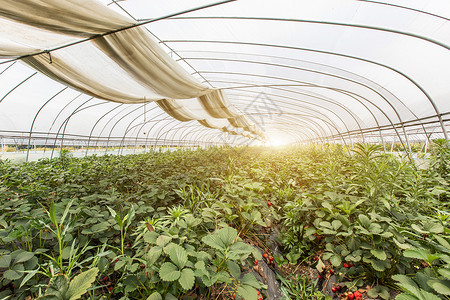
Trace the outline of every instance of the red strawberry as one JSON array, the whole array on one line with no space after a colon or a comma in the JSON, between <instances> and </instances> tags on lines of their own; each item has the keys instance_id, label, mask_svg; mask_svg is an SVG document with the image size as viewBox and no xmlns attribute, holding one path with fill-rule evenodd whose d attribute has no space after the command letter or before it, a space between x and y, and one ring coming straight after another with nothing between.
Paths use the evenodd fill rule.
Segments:
<instances>
[{"instance_id":1,"label":"red strawberry","mask_svg":"<svg viewBox=\"0 0 450 300\"><path fill-rule=\"evenodd\" d=\"M335 293L337 292L337 288L336 287L332 287L331 290L334 294Z\"/></svg>"},{"instance_id":2,"label":"red strawberry","mask_svg":"<svg viewBox=\"0 0 450 300\"><path fill-rule=\"evenodd\" d=\"M268 256L267 252L266 254L265 252L263 255L264 258L267 258Z\"/></svg>"},{"instance_id":3,"label":"red strawberry","mask_svg":"<svg viewBox=\"0 0 450 300\"><path fill-rule=\"evenodd\" d=\"M258 260L254 260L253 263L255 266L258 265Z\"/></svg>"},{"instance_id":4,"label":"red strawberry","mask_svg":"<svg viewBox=\"0 0 450 300\"><path fill-rule=\"evenodd\" d=\"M260 295L259 289L258 291L257 289L257 294Z\"/></svg>"},{"instance_id":5,"label":"red strawberry","mask_svg":"<svg viewBox=\"0 0 450 300\"><path fill-rule=\"evenodd\" d=\"M320 279L322 278L321 275L318 275L317 278Z\"/></svg>"},{"instance_id":6,"label":"red strawberry","mask_svg":"<svg viewBox=\"0 0 450 300\"><path fill-rule=\"evenodd\" d=\"M334 270L333 269L329 269L331 270L329 271L332 276L334 274Z\"/></svg>"},{"instance_id":7,"label":"red strawberry","mask_svg":"<svg viewBox=\"0 0 450 300\"><path fill-rule=\"evenodd\" d=\"M272 262L274 259L271 255L268 259L270 259L268 260Z\"/></svg>"},{"instance_id":8,"label":"red strawberry","mask_svg":"<svg viewBox=\"0 0 450 300\"><path fill-rule=\"evenodd\" d=\"M349 293L347 296L349 300L351 300L355 299L355 297L353 293Z\"/></svg>"},{"instance_id":9,"label":"red strawberry","mask_svg":"<svg viewBox=\"0 0 450 300\"><path fill-rule=\"evenodd\" d=\"M349 268L350 266L346 263L343 264L344 268Z\"/></svg>"},{"instance_id":10,"label":"red strawberry","mask_svg":"<svg viewBox=\"0 0 450 300\"><path fill-rule=\"evenodd\" d=\"M355 299L359 299L363 296L362 295L359 291L355 291L353 294L355 297Z\"/></svg>"},{"instance_id":11,"label":"red strawberry","mask_svg":"<svg viewBox=\"0 0 450 300\"><path fill-rule=\"evenodd\" d=\"M271 202L267 202L267 204L266 202L267 206L271 207L270 206L272 205Z\"/></svg>"}]
</instances>

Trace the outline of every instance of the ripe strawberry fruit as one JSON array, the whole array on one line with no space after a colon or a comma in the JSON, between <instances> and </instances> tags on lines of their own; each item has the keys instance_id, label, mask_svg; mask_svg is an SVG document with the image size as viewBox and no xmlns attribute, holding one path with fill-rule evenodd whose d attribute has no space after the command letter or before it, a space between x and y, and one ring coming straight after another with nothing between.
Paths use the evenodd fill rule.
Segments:
<instances>
[{"instance_id":1,"label":"ripe strawberry fruit","mask_svg":"<svg viewBox=\"0 0 450 300\"><path fill-rule=\"evenodd\" d=\"M332 276L334 274L334 270L333 269L329 269L331 270L329 271Z\"/></svg>"},{"instance_id":2,"label":"ripe strawberry fruit","mask_svg":"<svg viewBox=\"0 0 450 300\"><path fill-rule=\"evenodd\" d=\"M349 300L351 300L355 299L355 297L353 293L349 293L347 296Z\"/></svg>"},{"instance_id":3,"label":"ripe strawberry fruit","mask_svg":"<svg viewBox=\"0 0 450 300\"><path fill-rule=\"evenodd\" d=\"M335 293L337 292L337 288L336 287L332 287L331 290L334 294Z\"/></svg>"},{"instance_id":4,"label":"ripe strawberry fruit","mask_svg":"<svg viewBox=\"0 0 450 300\"><path fill-rule=\"evenodd\" d=\"M265 252L263 255L264 258L267 258L268 256L267 252L266 254Z\"/></svg>"},{"instance_id":5,"label":"ripe strawberry fruit","mask_svg":"<svg viewBox=\"0 0 450 300\"><path fill-rule=\"evenodd\" d=\"M350 266L346 263L343 264L344 268L349 268Z\"/></svg>"},{"instance_id":6,"label":"ripe strawberry fruit","mask_svg":"<svg viewBox=\"0 0 450 300\"><path fill-rule=\"evenodd\" d=\"M271 255L268 259L270 259L268 260L272 262L274 259Z\"/></svg>"},{"instance_id":7,"label":"ripe strawberry fruit","mask_svg":"<svg viewBox=\"0 0 450 300\"><path fill-rule=\"evenodd\" d=\"M270 206L272 205L271 202L267 202L267 204L266 202L267 206L271 207Z\"/></svg>"},{"instance_id":8,"label":"ripe strawberry fruit","mask_svg":"<svg viewBox=\"0 0 450 300\"><path fill-rule=\"evenodd\" d=\"M359 299L363 296L362 295L359 291L355 291L353 294L355 298L355 299Z\"/></svg>"},{"instance_id":9,"label":"ripe strawberry fruit","mask_svg":"<svg viewBox=\"0 0 450 300\"><path fill-rule=\"evenodd\" d=\"M321 275L318 275L317 278L320 279L322 278Z\"/></svg>"}]
</instances>

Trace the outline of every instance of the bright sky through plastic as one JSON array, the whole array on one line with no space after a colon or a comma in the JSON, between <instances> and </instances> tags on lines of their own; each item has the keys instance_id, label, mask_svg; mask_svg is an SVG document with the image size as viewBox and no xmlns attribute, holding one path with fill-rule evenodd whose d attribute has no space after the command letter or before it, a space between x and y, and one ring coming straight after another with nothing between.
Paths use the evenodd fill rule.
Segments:
<instances>
[{"instance_id":1,"label":"bright sky through plastic","mask_svg":"<svg viewBox=\"0 0 450 300\"><path fill-rule=\"evenodd\" d=\"M376 128L426 118L425 123L436 115L435 108L413 81L420 85L435 103L440 113L450 113L450 51L432 41L450 46L450 21L415 11L365 1L347 0L279 0L241 0L147 24L146 28L162 42L161 47L195 78L216 88L223 88L231 102L243 112L253 116L274 144L327 136L342 138L339 133L356 132L366 128ZM181 123L169 118L153 103L141 107L94 100L68 88L41 110L33 129L40 132L57 131L70 116L66 132L86 136L121 136L126 132L131 137L162 136L175 139L196 139L204 136L206 140L218 140L222 133L201 135L209 131L193 123ZM0 130L28 132L33 119L45 102L65 87L38 73L17 88L14 88L36 71L18 62L7 71L8 64L0 65L0 94L4 99L0 104ZM136 19L153 19L215 2L211 0L167 0L163 1L131 0L118 1L100 0L109 8L126 15L125 10ZM450 0L391 0L380 2L404 6L450 19ZM36 35L40 30L11 32L0 26L0 48L15 45L14 36L21 35L15 42L26 43L28 34ZM53 34L47 32L42 38L42 45L46 45ZM71 116L86 100L89 107ZM423 139L422 127L417 126L417 139ZM85 57L84 64L94 64L92 57ZM386 140L392 139L394 134L392 130ZM378 138L380 134L374 130L373 137ZM99 67L99 73L91 76L103 76ZM414 37L398 33L412 33ZM426 130L434 132L437 126ZM330 22L322 25L316 22Z\"/></svg>"}]
</instances>

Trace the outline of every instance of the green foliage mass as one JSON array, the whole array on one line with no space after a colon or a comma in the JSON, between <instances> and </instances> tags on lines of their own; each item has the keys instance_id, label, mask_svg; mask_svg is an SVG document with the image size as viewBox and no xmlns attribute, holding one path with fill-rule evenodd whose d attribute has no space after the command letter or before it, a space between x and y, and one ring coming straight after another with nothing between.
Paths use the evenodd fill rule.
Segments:
<instances>
[{"instance_id":1,"label":"green foliage mass","mask_svg":"<svg viewBox=\"0 0 450 300\"><path fill-rule=\"evenodd\" d=\"M269 233L275 228L281 233L279 240L282 252L275 260L280 264L295 264L319 255L327 269L332 268L340 281L349 280L348 290L354 290L363 283L381 284L368 292L374 297L388 298L385 285L403 290L398 299L449 298L450 291L449 167L450 152L447 141L437 141L433 149L430 168L423 170L400 158L382 153L377 145L358 144L349 153L340 146L296 147L276 150L264 148L212 148L204 150L77 158L66 155L62 159L44 160L17 165L0 160L0 297L56 299L179 299L196 293L211 298L236 296L258 300L257 291L263 294L266 287L251 274L252 260L262 260L260 251L252 245L264 246ZM310 287L315 282L305 279L292 281L281 276L284 294L306 298L313 294L319 300L321 293Z\"/></svg>"}]
</instances>

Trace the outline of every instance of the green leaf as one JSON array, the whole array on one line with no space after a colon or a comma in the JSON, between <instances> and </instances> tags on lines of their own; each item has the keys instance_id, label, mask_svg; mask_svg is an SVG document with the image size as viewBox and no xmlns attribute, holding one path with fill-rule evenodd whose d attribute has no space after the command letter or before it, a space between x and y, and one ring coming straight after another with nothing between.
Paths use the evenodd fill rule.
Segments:
<instances>
[{"instance_id":1,"label":"green leaf","mask_svg":"<svg viewBox=\"0 0 450 300\"><path fill-rule=\"evenodd\" d=\"M431 293L427 292L423 290L420 290L420 296L418 298L421 300L440 300L442 299L437 296Z\"/></svg>"},{"instance_id":2,"label":"green leaf","mask_svg":"<svg viewBox=\"0 0 450 300\"><path fill-rule=\"evenodd\" d=\"M25 271L28 273L23 279L21 282L20 286L18 287L20 288L28 282L39 270L39 267L38 269L31 271Z\"/></svg>"},{"instance_id":3,"label":"green leaf","mask_svg":"<svg viewBox=\"0 0 450 300\"><path fill-rule=\"evenodd\" d=\"M392 279L399 282L398 284L401 289L417 297L420 297L420 293L416 283L410 278L404 275L398 274L392 276Z\"/></svg>"},{"instance_id":4,"label":"green leaf","mask_svg":"<svg viewBox=\"0 0 450 300\"><path fill-rule=\"evenodd\" d=\"M437 234L442 233L444 232L444 228L440 223L432 222L428 222L424 223L424 227L423 225L425 231Z\"/></svg>"},{"instance_id":5,"label":"green leaf","mask_svg":"<svg viewBox=\"0 0 450 300\"><path fill-rule=\"evenodd\" d=\"M28 252L24 251L20 253L14 258L15 263L19 263L27 261L34 257L34 253L32 252Z\"/></svg>"},{"instance_id":6,"label":"green leaf","mask_svg":"<svg viewBox=\"0 0 450 300\"><path fill-rule=\"evenodd\" d=\"M160 278L165 281L174 281L179 279L180 275L181 274L176 265L173 264L169 262L166 262L161 265L159 272L159 274Z\"/></svg>"},{"instance_id":7,"label":"green leaf","mask_svg":"<svg viewBox=\"0 0 450 300\"><path fill-rule=\"evenodd\" d=\"M3 273L3 277L7 279L12 281L15 280L20 279L22 276L23 275L13 270L9 269Z\"/></svg>"},{"instance_id":8,"label":"green leaf","mask_svg":"<svg viewBox=\"0 0 450 300\"><path fill-rule=\"evenodd\" d=\"M414 258L427 261L427 256L429 253L429 252L423 249L407 249L409 250L405 250L403 253L404 256L410 258Z\"/></svg>"},{"instance_id":9,"label":"green leaf","mask_svg":"<svg viewBox=\"0 0 450 300\"><path fill-rule=\"evenodd\" d=\"M129 275L123 279L123 283L125 287L125 292L129 293L137 289L140 285L140 283L137 276L135 275Z\"/></svg>"},{"instance_id":10,"label":"green leaf","mask_svg":"<svg viewBox=\"0 0 450 300\"><path fill-rule=\"evenodd\" d=\"M167 293L165 297L165 300L177 300L179 299L170 293Z\"/></svg>"},{"instance_id":11,"label":"green leaf","mask_svg":"<svg viewBox=\"0 0 450 300\"><path fill-rule=\"evenodd\" d=\"M332 256L331 256L330 260L333 265L333 266L338 267L341 265L342 261L341 257L339 256L341 255L334 255Z\"/></svg>"},{"instance_id":12,"label":"green leaf","mask_svg":"<svg viewBox=\"0 0 450 300\"><path fill-rule=\"evenodd\" d=\"M382 260L384 261L387 257L385 251L380 249L374 249L370 250L371 254L375 256L377 259Z\"/></svg>"},{"instance_id":13,"label":"green leaf","mask_svg":"<svg viewBox=\"0 0 450 300\"><path fill-rule=\"evenodd\" d=\"M156 292L152 293L146 300L161 300L163 299L160 293Z\"/></svg>"},{"instance_id":14,"label":"green leaf","mask_svg":"<svg viewBox=\"0 0 450 300\"><path fill-rule=\"evenodd\" d=\"M438 235L435 235L434 238L444 247L449 250L450 250L450 244L445 239Z\"/></svg>"},{"instance_id":15,"label":"green leaf","mask_svg":"<svg viewBox=\"0 0 450 300\"><path fill-rule=\"evenodd\" d=\"M427 281L427 284L440 294L446 295L450 295L450 280L445 280L433 279L435 280L431 280Z\"/></svg>"},{"instance_id":16,"label":"green leaf","mask_svg":"<svg viewBox=\"0 0 450 300\"><path fill-rule=\"evenodd\" d=\"M235 279L239 279L241 275L241 271L239 265L233 261L229 260L228 262L227 260L227 266L228 270L230 273Z\"/></svg>"},{"instance_id":17,"label":"green leaf","mask_svg":"<svg viewBox=\"0 0 450 300\"><path fill-rule=\"evenodd\" d=\"M195 280L195 278L193 270L188 268L186 268L181 271L180 279L179 277L179 282L183 289L188 290L189 290L193 287Z\"/></svg>"},{"instance_id":18,"label":"green leaf","mask_svg":"<svg viewBox=\"0 0 450 300\"><path fill-rule=\"evenodd\" d=\"M153 265L159 258L161 256L162 252L162 248L158 246L155 246L151 248L148 253L147 262L149 266Z\"/></svg>"},{"instance_id":19,"label":"green leaf","mask_svg":"<svg viewBox=\"0 0 450 300\"><path fill-rule=\"evenodd\" d=\"M374 270L381 272L385 271L390 265L390 263L385 261L375 260L376 259L371 259L370 262Z\"/></svg>"},{"instance_id":20,"label":"green leaf","mask_svg":"<svg viewBox=\"0 0 450 300\"><path fill-rule=\"evenodd\" d=\"M250 286L244 285L238 287L237 292L238 296L242 297L246 300L257 300L258 298L258 296L255 288L254 288Z\"/></svg>"},{"instance_id":21,"label":"green leaf","mask_svg":"<svg viewBox=\"0 0 450 300\"><path fill-rule=\"evenodd\" d=\"M229 284L231 284L232 281L230 276L227 272L223 271L219 271L221 272L215 274L214 276L215 280L216 281L220 283L221 282Z\"/></svg>"},{"instance_id":22,"label":"green leaf","mask_svg":"<svg viewBox=\"0 0 450 300\"><path fill-rule=\"evenodd\" d=\"M450 279L450 270L441 268L442 269L438 269L438 271L440 274L448 279Z\"/></svg>"},{"instance_id":23,"label":"green leaf","mask_svg":"<svg viewBox=\"0 0 450 300\"><path fill-rule=\"evenodd\" d=\"M143 236L144 241L151 244L156 244L156 241L159 236L159 234L154 231L146 231Z\"/></svg>"},{"instance_id":24,"label":"green leaf","mask_svg":"<svg viewBox=\"0 0 450 300\"><path fill-rule=\"evenodd\" d=\"M406 293L402 293L398 295L395 298L395 300L421 300L416 297L412 295ZM373 297L375 297L370 294L369 294L370 290L367 294L368 294L368 296Z\"/></svg>"},{"instance_id":25,"label":"green leaf","mask_svg":"<svg viewBox=\"0 0 450 300\"><path fill-rule=\"evenodd\" d=\"M162 248L166 246L172 239L173 238L164 235L160 235L156 240L156 245Z\"/></svg>"},{"instance_id":26,"label":"green leaf","mask_svg":"<svg viewBox=\"0 0 450 300\"><path fill-rule=\"evenodd\" d=\"M46 296L57 296L59 300L60 299L67 300L66 293L68 289L69 285L69 279L64 275L56 275L50 279L50 281L45 293Z\"/></svg>"},{"instance_id":27,"label":"green leaf","mask_svg":"<svg viewBox=\"0 0 450 300\"><path fill-rule=\"evenodd\" d=\"M98 268L93 268L91 269L83 272L74 277L70 282L69 287L67 293L67 298L68 300L72 300L79 299L82 295L86 293L87 290L95 280L96 277L98 273Z\"/></svg>"},{"instance_id":28,"label":"green leaf","mask_svg":"<svg viewBox=\"0 0 450 300\"><path fill-rule=\"evenodd\" d=\"M182 269L186 264L188 260L188 256L187 255L186 250L179 245L171 243L168 252L170 258L173 263L178 266L179 269Z\"/></svg>"},{"instance_id":29,"label":"green leaf","mask_svg":"<svg viewBox=\"0 0 450 300\"><path fill-rule=\"evenodd\" d=\"M241 284L251 286L257 289L261 288L263 286L255 277L253 273L247 273L242 277Z\"/></svg>"},{"instance_id":30,"label":"green leaf","mask_svg":"<svg viewBox=\"0 0 450 300\"><path fill-rule=\"evenodd\" d=\"M400 243L396 238L393 238L393 239L395 243L399 248L404 250L407 249L411 248L412 246L408 244L404 243Z\"/></svg>"},{"instance_id":31,"label":"green leaf","mask_svg":"<svg viewBox=\"0 0 450 300\"><path fill-rule=\"evenodd\" d=\"M234 240L237 236L237 231L229 227L225 227L212 234L210 234L202 238L202 241L209 246L215 249L224 251ZM227 235L229 235L228 239ZM230 241L231 239L231 243L229 243Z\"/></svg>"},{"instance_id":32,"label":"green leaf","mask_svg":"<svg viewBox=\"0 0 450 300\"><path fill-rule=\"evenodd\" d=\"M371 224L371 220L365 215L360 214L358 217L358 218L360 222L365 228L369 228Z\"/></svg>"},{"instance_id":33,"label":"green leaf","mask_svg":"<svg viewBox=\"0 0 450 300\"><path fill-rule=\"evenodd\" d=\"M10 264L12 259L11 260L11 255L4 255L0 257L0 268L9 268Z\"/></svg>"},{"instance_id":34,"label":"green leaf","mask_svg":"<svg viewBox=\"0 0 450 300\"><path fill-rule=\"evenodd\" d=\"M335 231L336 231L342 226L342 222L339 220L333 220L332 222L332 226Z\"/></svg>"},{"instance_id":35,"label":"green leaf","mask_svg":"<svg viewBox=\"0 0 450 300\"><path fill-rule=\"evenodd\" d=\"M379 285L375 287L368 290L367 295L372 298L374 298L376 299L380 297L383 299L389 299L389 290L385 286Z\"/></svg>"}]
</instances>

